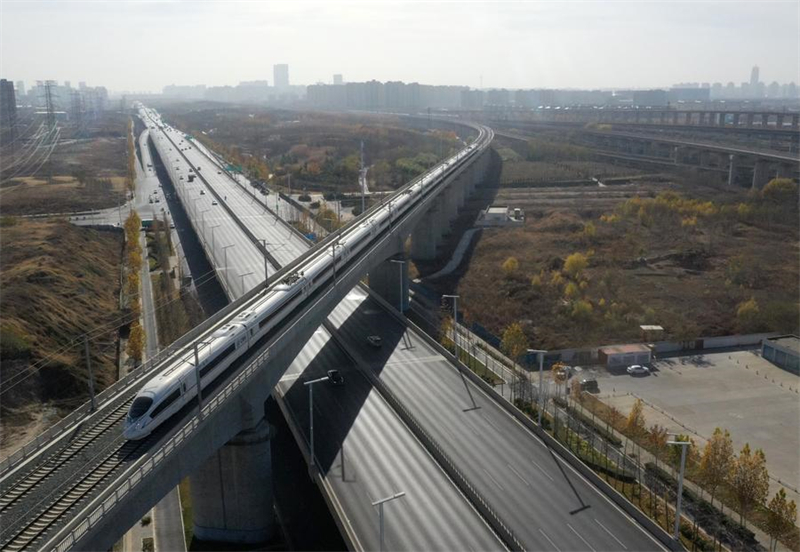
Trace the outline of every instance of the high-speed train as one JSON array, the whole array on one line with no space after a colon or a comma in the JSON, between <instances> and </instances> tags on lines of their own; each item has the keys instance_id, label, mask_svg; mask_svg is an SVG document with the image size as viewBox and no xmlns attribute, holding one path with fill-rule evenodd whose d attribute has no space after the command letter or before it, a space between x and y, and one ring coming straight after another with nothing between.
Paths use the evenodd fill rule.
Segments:
<instances>
[{"instance_id":1,"label":"high-speed train","mask_svg":"<svg viewBox=\"0 0 800 552\"><path fill-rule=\"evenodd\" d=\"M126 417L123 434L126 439L135 440L144 438L188 403L194 400L197 394L197 366L201 388L205 389L233 363L286 318L314 292L328 285L335 276L335 271L344 267L349 259L374 243L374 238L390 228L396 219L403 216L433 190L438 179L455 165L457 161L473 155L479 147L480 137L476 141L420 178L346 232L336 241L313 256L275 286L265 291L234 318L217 330L207 339L197 344L196 349L188 351L148 382L137 394ZM482 133L491 131L483 128Z\"/></svg>"}]
</instances>

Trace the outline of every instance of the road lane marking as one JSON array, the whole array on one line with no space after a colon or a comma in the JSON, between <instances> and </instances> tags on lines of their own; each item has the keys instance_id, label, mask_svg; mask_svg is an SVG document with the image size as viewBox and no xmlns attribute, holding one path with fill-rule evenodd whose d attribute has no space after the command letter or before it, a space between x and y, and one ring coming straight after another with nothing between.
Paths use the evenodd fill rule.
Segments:
<instances>
[{"instance_id":1,"label":"road lane marking","mask_svg":"<svg viewBox=\"0 0 800 552\"><path fill-rule=\"evenodd\" d=\"M529 482L510 464L507 464L508 466L527 486L531 486Z\"/></svg>"},{"instance_id":2,"label":"road lane marking","mask_svg":"<svg viewBox=\"0 0 800 552\"><path fill-rule=\"evenodd\" d=\"M480 416L497 432L499 433L501 432L500 428L485 415Z\"/></svg>"},{"instance_id":3,"label":"road lane marking","mask_svg":"<svg viewBox=\"0 0 800 552\"><path fill-rule=\"evenodd\" d=\"M627 546L626 546L598 520L594 517L594 521L602 528L621 546L626 550L627 550Z\"/></svg>"},{"instance_id":4,"label":"road lane marking","mask_svg":"<svg viewBox=\"0 0 800 552\"><path fill-rule=\"evenodd\" d=\"M561 551L549 537L540 527L539 531L547 540L557 552L561 552Z\"/></svg>"},{"instance_id":5,"label":"road lane marking","mask_svg":"<svg viewBox=\"0 0 800 552\"><path fill-rule=\"evenodd\" d=\"M552 481L554 482L555 481L553 477L538 463L535 460L531 459L531 462L538 467L541 472Z\"/></svg>"},{"instance_id":6,"label":"road lane marking","mask_svg":"<svg viewBox=\"0 0 800 552\"><path fill-rule=\"evenodd\" d=\"M484 468L482 468L483 470L486 474L497 487L502 491L504 491L504 489L490 473Z\"/></svg>"},{"instance_id":7,"label":"road lane marking","mask_svg":"<svg viewBox=\"0 0 800 552\"><path fill-rule=\"evenodd\" d=\"M578 533L568 522L567 525L572 532L581 539L581 540L592 552L596 552L596 550Z\"/></svg>"}]
</instances>

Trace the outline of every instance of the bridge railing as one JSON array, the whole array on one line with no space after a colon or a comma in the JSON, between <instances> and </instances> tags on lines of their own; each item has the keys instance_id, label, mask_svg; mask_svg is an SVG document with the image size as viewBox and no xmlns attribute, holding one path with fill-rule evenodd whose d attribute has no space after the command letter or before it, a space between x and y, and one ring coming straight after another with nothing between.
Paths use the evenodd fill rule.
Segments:
<instances>
[{"instance_id":1,"label":"bridge railing","mask_svg":"<svg viewBox=\"0 0 800 552\"><path fill-rule=\"evenodd\" d=\"M202 410L203 420L195 416L153 454L128 473L121 477L121 484L115 488L110 486L93 502L98 505L68 533L52 550L62 552L69 550L94 527L101 521L106 513L125 500L126 496L139 484L144 480L145 476L156 468L194 434L203 422L243 385L263 366L267 363L272 347L262 353L236 376L226 387L205 404Z\"/></svg>"}]
</instances>

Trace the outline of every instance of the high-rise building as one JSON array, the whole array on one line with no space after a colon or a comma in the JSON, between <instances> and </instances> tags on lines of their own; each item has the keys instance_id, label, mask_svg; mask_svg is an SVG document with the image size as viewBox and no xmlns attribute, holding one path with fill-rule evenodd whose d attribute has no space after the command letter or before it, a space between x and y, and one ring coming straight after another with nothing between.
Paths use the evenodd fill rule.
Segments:
<instances>
[{"instance_id":1,"label":"high-rise building","mask_svg":"<svg viewBox=\"0 0 800 552\"><path fill-rule=\"evenodd\" d=\"M276 64L273 68L273 72L274 84L275 88L280 89L285 89L289 87L289 68L288 64Z\"/></svg>"},{"instance_id":2,"label":"high-rise building","mask_svg":"<svg viewBox=\"0 0 800 552\"><path fill-rule=\"evenodd\" d=\"M333 84L336 85L341 85L344 83L342 74L334 74L333 77Z\"/></svg>"},{"instance_id":3,"label":"high-rise building","mask_svg":"<svg viewBox=\"0 0 800 552\"><path fill-rule=\"evenodd\" d=\"M752 67L751 71L750 82L751 89L755 89L756 88L759 81L759 68L757 65Z\"/></svg>"},{"instance_id":4,"label":"high-rise building","mask_svg":"<svg viewBox=\"0 0 800 552\"><path fill-rule=\"evenodd\" d=\"M16 103L14 85L11 81L4 79L0 79L0 144L4 145L13 142L15 137L16 117Z\"/></svg>"},{"instance_id":5,"label":"high-rise building","mask_svg":"<svg viewBox=\"0 0 800 552\"><path fill-rule=\"evenodd\" d=\"M16 82L16 94L18 97L22 97L26 95L25 86L25 84L23 80L19 80L17 81Z\"/></svg>"}]
</instances>

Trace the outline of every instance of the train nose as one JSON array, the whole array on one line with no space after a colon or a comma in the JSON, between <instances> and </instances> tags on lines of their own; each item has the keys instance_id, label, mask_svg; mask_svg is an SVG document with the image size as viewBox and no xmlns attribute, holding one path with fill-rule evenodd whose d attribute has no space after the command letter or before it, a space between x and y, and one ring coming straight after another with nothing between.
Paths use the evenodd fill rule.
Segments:
<instances>
[{"instance_id":1,"label":"train nose","mask_svg":"<svg viewBox=\"0 0 800 552\"><path fill-rule=\"evenodd\" d=\"M126 421L123 432L123 437L129 440L137 440L143 438L145 435L141 428L141 423L130 423Z\"/></svg>"}]
</instances>

